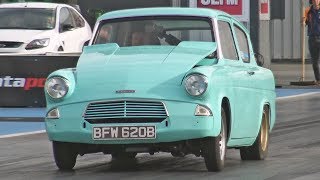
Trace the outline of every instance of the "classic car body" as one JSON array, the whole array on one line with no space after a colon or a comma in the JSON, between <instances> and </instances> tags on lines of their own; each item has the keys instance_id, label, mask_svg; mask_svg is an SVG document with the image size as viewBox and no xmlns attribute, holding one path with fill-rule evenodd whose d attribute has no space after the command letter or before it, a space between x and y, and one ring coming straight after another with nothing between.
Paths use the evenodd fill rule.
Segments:
<instances>
[{"instance_id":1,"label":"classic car body","mask_svg":"<svg viewBox=\"0 0 320 180\"><path fill-rule=\"evenodd\" d=\"M76 68L55 71L48 77L45 88L47 104L46 128L49 138L53 143L54 154L57 165L60 169L70 169L74 167L77 155L95 152L103 152L117 158L124 159L133 158L138 152L147 152L151 154L161 151L170 152L175 156L182 156L189 153L204 157L209 171L218 171L223 168L226 148L240 148L242 159L263 159L267 156L268 136L275 122L275 89L274 78L271 70L257 66L248 33L242 24L224 12L205 9L179 8L148 8L144 9L123 10L107 13L98 19L90 45L84 49ZM157 35L157 45L149 43L138 45L127 43L126 35L135 28L129 28L147 21L153 25L143 29L148 33L153 32ZM99 42L99 36L104 26L108 26L109 33L114 35L105 42ZM179 33L171 32L179 29Z\"/></svg>"}]
</instances>

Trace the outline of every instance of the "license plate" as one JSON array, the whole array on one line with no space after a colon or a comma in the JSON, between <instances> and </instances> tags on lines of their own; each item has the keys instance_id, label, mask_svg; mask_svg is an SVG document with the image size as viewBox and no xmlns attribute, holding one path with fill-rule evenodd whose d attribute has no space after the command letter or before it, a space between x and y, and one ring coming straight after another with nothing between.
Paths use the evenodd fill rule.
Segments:
<instances>
[{"instance_id":1,"label":"license plate","mask_svg":"<svg viewBox=\"0 0 320 180\"><path fill-rule=\"evenodd\" d=\"M124 139L155 139L156 137L156 127L154 126L107 126L105 127L93 127L93 136L92 136L94 140L105 140Z\"/></svg>"}]
</instances>

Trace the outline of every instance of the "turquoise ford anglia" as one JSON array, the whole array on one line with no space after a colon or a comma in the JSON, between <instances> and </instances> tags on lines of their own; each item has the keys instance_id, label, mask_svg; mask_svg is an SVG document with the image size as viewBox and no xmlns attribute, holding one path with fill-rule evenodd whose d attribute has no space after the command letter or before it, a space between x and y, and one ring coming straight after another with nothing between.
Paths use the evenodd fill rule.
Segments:
<instances>
[{"instance_id":1,"label":"turquoise ford anglia","mask_svg":"<svg viewBox=\"0 0 320 180\"><path fill-rule=\"evenodd\" d=\"M45 89L47 105L47 113L45 121L48 136L53 145L53 152L56 164L60 170L69 170L74 167L78 155L100 152L111 155L116 162L134 159L137 153L148 153L167 152L179 157L189 154L193 154L198 157L203 157L208 171L220 171L224 167L227 148L239 148L241 160L262 160L266 158L268 150L269 134L275 124L275 88L274 77L271 71L258 65L247 30L238 20L223 12L214 10L195 8L147 8L143 9L121 10L104 14L97 21L92 39L81 55L76 68L58 70L50 74L46 82Z\"/></svg>"}]
</instances>

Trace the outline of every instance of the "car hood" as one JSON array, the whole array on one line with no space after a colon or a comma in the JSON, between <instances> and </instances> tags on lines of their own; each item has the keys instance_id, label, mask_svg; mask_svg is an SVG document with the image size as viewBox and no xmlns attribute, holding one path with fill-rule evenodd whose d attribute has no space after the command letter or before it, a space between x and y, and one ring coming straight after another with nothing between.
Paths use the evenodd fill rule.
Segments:
<instances>
[{"instance_id":1,"label":"car hood","mask_svg":"<svg viewBox=\"0 0 320 180\"><path fill-rule=\"evenodd\" d=\"M76 89L84 91L93 91L104 89L104 92L109 91L115 92L116 90L141 89L147 90L161 86L180 86L183 79L187 72L194 67L197 63L216 50L216 43L210 42L182 42L177 46L150 46L120 47L116 44L96 45L86 47L78 62L76 73Z\"/></svg>"},{"instance_id":2,"label":"car hood","mask_svg":"<svg viewBox=\"0 0 320 180\"><path fill-rule=\"evenodd\" d=\"M3 41L23 42L27 43L30 42L35 39L48 38L52 36L52 31L54 30L36 30L18 29L0 29L0 40Z\"/></svg>"}]
</instances>

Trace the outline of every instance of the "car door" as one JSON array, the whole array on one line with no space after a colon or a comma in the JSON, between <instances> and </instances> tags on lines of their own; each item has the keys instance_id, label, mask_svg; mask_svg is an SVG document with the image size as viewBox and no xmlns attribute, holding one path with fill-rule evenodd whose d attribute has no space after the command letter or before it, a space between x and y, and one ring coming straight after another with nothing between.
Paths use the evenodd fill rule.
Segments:
<instances>
[{"instance_id":1,"label":"car door","mask_svg":"<svg viewBox=\"0 0 320 180\"><path fill-rule=\"evenodd\" d=\"M232 130L230 136L232 138L240 138L247 137L246 126L243 122L248 118L247 114L243 112L246 110L245 104L247 103L246 98L248 95L248 93L244 86L247 73L244 67L243 63L240 59L233 32L232 27L231 19L226 17L218 17L219 44L221 49L222 56L221 60L222 60L224 68L227 73L226 78L230 87L226 89L231 107L231 112Z\"/></svg>"},{"instance_id":2,"label":"car door","mask_svg":"<svg viewBox=\"0 0 320 180\"><path fill-rule=\"evenodd\" d=\"M233 30L236 41L236 45L239 58L243 65L244 70L241 76L241 85L238 90L244 96L237 96L238 100L237 114L242 119L237 119L234 124L236 130L233 135L238 138L251 138L256 136L259 128L260 110L259 112L261 101L262 101L259 86L258 88L259 74L260 74L259 69L256 64L252 62L254 59L253 51L248 33L245 30L237 21L234 21L233 26Z\"/></svg>"},{"instance_id":3,"label":"car door","mask_svg":"<svg viewBox=\"0 0 320 180\"><path fill-rule=\"evenodd\" d=\"M69 8L70 14L71 12L72 17L74 20L75 26L74 33L77 34L77 47L75 47L77 51L81 52L83 47L90 39L92 34L91 29L89 26L76 10Z\"/></svg>"},{"instance_id":4,"label":"car door","mask_svg":"<svg viewBox=\"0 0 320 180\"><path fill-rule=\"evenodd\" d=\"M67 7L63 7L60 9L59 18L59 30L60 40L62 44L62 50L69 53L72 52L77 52L77 45L79 42L79 37L80 37L75 30L76 28L74 20L68 8Z\"/></svg>"}]
</instances>

